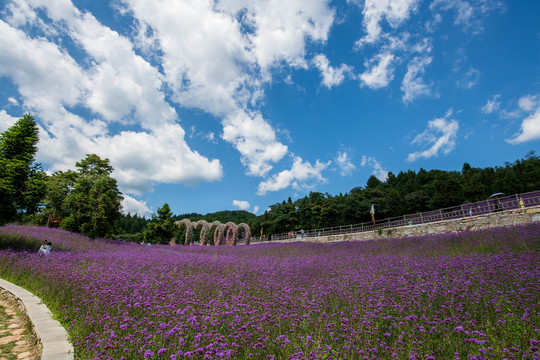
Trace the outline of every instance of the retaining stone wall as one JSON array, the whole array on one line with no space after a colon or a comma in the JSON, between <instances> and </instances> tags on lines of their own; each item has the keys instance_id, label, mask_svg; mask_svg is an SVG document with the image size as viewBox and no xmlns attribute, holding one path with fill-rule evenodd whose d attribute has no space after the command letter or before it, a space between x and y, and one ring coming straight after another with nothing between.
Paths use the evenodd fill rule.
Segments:
<instances>
[{"instance_id":1,"label":"retaining stone wall","mask_svg":"<svg viewBox=\"0 0 540 360\"><path fill-rule=\"evenodd\" d=\"M433 234L457 232L469 230L475 230L516 225L532 222L536 222L540 221L540 206L530 208L510 210L494 213L465 218L435 222L426 224L413 225L383 229L381 233L374 231L315 237L311 237L303 239L295 239L292 241L297 241L301 240L306 241L324 242L347 241L363 241L373 239L393 237L403 237Z\"/></svg>"}]
</instances>

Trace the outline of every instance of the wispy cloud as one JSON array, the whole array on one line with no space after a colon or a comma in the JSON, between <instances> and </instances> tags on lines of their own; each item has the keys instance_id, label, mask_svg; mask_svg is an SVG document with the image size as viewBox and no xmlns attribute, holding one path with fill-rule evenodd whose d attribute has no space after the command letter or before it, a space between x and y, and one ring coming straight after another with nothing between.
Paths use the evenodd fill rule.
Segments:
<instances>
[{"instance_id":1,"label":"wispy cloud","mask_svg":"<svg viewBox=\"0 0 540 360\"><path fill-rule=\"evenodd\" d=\"M350 76L352 73L352 67L345 64L341 64L338 68L330 66L329 62L325 55L319 53L313 60L314 64L320 71L323 78L322 81L323 85L330 89L334 86L338 86L345 80L346 76Z\"/></svg>"},{"instance_id":2,"label":"wispy cloud","mask_svg":"<svg viewBox=\"0 0 540 360\"><path fill-rule=\"evenodd\" d=\"M408 156L407 161L413 162L421 158L427 159L437 155L441 152L446 155L455 148L455 144L459 127L458 121L450 118L452 115L453 111L449 110L443 118L439 118L429 121L426 130L414 138L411 144L414 144L419 146L430 145L430 147L422 151L411 153Z\"/></svg>"},{"instance_id":3,"label":"wispy cloud","mask_svg":"<svg viewBox=\"0 0 540 360\"><path fill-rule=\"evenodd\" d=\"M346 151L339 151L337 156L335 160L336 165L338 166L339 172L341 176L347 176L352 174L356 167L355 166L352 162L349 153Z\"/></svg>"},{"instance_id":4,"label":"wispy cloud","mask_svg":"<svg viewBox=\"0 0 540 360\"><path fill-rule=\"evenodd\" d=\"M421 57L416 57L408 64L407 71L402 83L401 88L403 94L402 99L404 103L410 103L416 98L422 95L431 95L431 85L425 83L421 77L425 72L426 67L432 62L432 56L423 56Z\"/></svg>"},{"instance_id":5,"label":"wispy cloud","mask_svg":"<svg viewBox=\"0 0 540 360\"><path fill-rule=\"evenodd\" d=\"M375 43L381 36L382 30L380 23L383 19L387 21L391 27L396 28L402 23L410 17L410 15L417 7L419 0L366 0L364 4L363 11L364 18L363 21L363 25L366 32L366 35L359 40L357 44L359 46Z\"/></svg>"},{"instance_id":6,"label":"wispy cloud","mask_svg":"<svg viewBox=\"0 0 540 360\"><path fill-rule=\"evenodd\" d=\"M477 84L480 78L481 74L478 70L471 67L463 76L462 79L458 80L457 82L457 86L461 88L467 89L471 88Z\"/></svg>"},{"instance_id":7,"label":"wispy cloud","mask_svg":"<svg viewBox=\"0 0 540 360\"><path fill-rule=\"evenodd\" d=\"M434 11L442 10L454 12L454 25L461 27L465 31L475 34L483 31L483 16L490 12L498 10L501 11L505 11L505 6L503 2L498 0L466 1L468 0L436 0L431 3L430 8Z\"/></svg>"},{"instance_id":8,"label":"wispy cloud","mask_svg":"<svg viewBox=\"0 0 540 360\"><path fill-rule=\"evenodd\" d=\"M366 68L367 68L365 72L359 75L359 78L363 84L367 86L372 89L376 89L384 87L388 85L393 78L393 73L394 69L392 66L394 59L394 55L388 52L379 54L365 64Z\"/></svg>"},{"instance_id":9,"label":"wispy cloud","mask_svg":"<svg viewBox=\"0 0 540 360\"><path fill-rule=\"evenodd\" d=\"M362 159L361 166L363 167L367 165L368 166L372 167L372 170L373 169L371 174L378 178L379 180L385 182L388 176L388 171L384 170L380 162L376 160L376 158L371 156L371 157L364 155L363 154Z\"/></svg>"},{"instance_id":10,"label":"wispy cloud","mask_svg":"<svg viewBox=\"0 0 540 360\"><path fill-rule=\"evenodd\" d=\"M487 101L487 102L481 109L482 112L486 114L491 114L498 110L499 109L501 104L498 100L500 98L500 94L495 94L491 99Z\"/></svg>"},{"instance_id":11,"label":"wispy cloud","mask_svg":"<svg viewBox=\"0 0 540 360\"><path fill-rule=\"evenodd\" d=\"M520 98L518 102L519 106L520 109L524 111L531 111L535 109L536 107L540 105L540 95L532 95L528 94Z\"/></svg>"}]
</instances>

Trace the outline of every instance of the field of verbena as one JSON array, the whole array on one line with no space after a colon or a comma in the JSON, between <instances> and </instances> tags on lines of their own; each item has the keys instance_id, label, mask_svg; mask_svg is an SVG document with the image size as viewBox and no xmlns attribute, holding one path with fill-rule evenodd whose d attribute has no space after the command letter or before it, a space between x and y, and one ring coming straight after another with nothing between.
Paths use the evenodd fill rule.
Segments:
<instances>
[{"instance_id":1,"label":"field of verbena","mask_svg":"<svg viewBox=\"0 0 540 360\"><path fill-rule=\"evenodd\" d=\"M89 239L72 233L42 228L8 226L0 229L0 233L14 233L51 240L56 251L45 257L32 253L0 251L0 276L32 291L42 298L66 327L75 347L77 358L120 359L160 358L227 359L428 359L539 359L540 321L540 223L523 226L466 233L373 241L328 244L294 243L226 247L174 246L148 246Z\"/></svg>"}]
</instances>

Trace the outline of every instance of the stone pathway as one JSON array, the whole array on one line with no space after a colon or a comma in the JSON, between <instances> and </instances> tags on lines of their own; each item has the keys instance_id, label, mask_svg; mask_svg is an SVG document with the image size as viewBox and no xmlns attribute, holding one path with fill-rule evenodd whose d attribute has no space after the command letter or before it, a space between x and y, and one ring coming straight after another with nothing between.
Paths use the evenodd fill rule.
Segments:
<instances>
[{"instance_id":1,"label":"stone pathway","mask_svg":"<svg viewBox=\"0 0 540 360\"><path fill-rule=\"evenodd\" d=\"M36 360L40 359L40 348L38 340L34 334L30 323L24 312L20 311L18 303L6 296L0 292L0 360Z\"/></svg>"}]
</instances>

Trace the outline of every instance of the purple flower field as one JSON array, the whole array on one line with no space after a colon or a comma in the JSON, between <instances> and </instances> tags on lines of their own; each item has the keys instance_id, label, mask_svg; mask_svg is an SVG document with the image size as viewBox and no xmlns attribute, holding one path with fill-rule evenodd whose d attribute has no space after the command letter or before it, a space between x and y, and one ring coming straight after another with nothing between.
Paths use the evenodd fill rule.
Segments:
<instances>
[{"instance_id":1,"label":"purple flower field","mask_svg":"<svg viewBox=\"0 0 540 360\"><path fill-rule=\"evenodd\" d=\"M325 244L299 243L207 247L197 246L148 246L91 239L61 230L35 227L7 226L0 228L0 233L15 233L52 241L54 251L49 256L0 250L0 276L24 287L41 297L66 328L73 342L77 359L250 359L540 359L540 224L529 224L517 227L400 239Z\"/></svg>"}]
</instances>

